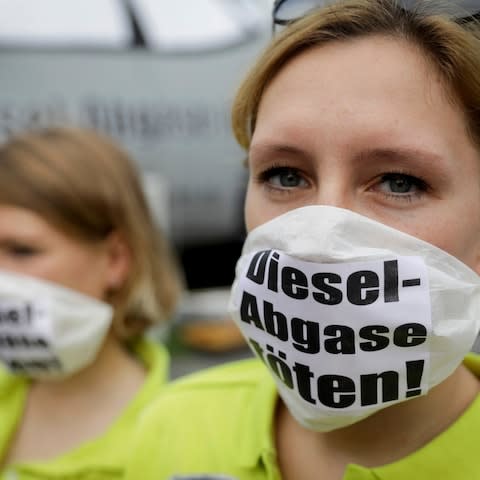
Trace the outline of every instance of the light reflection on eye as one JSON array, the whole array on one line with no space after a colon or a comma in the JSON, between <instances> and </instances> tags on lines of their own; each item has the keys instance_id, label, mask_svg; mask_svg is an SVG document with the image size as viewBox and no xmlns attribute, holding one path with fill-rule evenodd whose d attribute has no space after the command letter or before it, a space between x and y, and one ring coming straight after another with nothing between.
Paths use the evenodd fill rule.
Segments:
<instances>
[{"instance_id":1,"label":"light reflection on eye","mask_svg":"<svg viewBox=\"0 0 480 480\"><path fill-rule=\"evenodd\" d=\"M262 181L268 183L273 187L289 189L290 188L303 187L307 185L307 183L300 173L298 169L287 167L274 167L262 173L261 177Z\"/></svg>"},{"instance_id":2,"label":"light reflection on eye","mask_svg":"<svg viewBox=\"0 0 480 480\"><path fill-rule=\"evenodd\" d=\"M410 175L397 173L389 173L384 175L383 175L380 183L381 189L386 193L401 195L411 194L421 192L427 189L425 182L420 179Z\"/></svg>"}]
</instances>

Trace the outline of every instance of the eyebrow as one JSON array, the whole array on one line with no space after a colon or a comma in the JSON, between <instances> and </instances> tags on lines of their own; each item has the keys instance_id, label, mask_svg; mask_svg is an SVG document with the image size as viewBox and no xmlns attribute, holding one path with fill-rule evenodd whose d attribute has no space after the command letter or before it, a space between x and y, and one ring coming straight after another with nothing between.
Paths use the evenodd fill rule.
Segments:
<instances>
[{"instance_id":1,"label":"eyebrow","mask_svg":"<svg viewBox=\"0 0 480 480\"><path fill-rule=\"evenodd\" d=\"M445 158L440 154L433 151L415 147L405 147L379 147L364 149L354 156L354 160L359 162L376 161L385 161L397 163L408 163L414 160L419 160L425 165L434 165L438 167L445 164ZM249 152L249 158L252 154L257 155L261 155L265 154L269 155L284 154L310 158L310 155L303 149L294 145L277 143L261 143L251 146Z\"/></svg>"},{"instance_id":2,"label":"eyebrow","mask_svg":"<svg viewBox=\"0 0 480 480\"><path fill-rule=\"evenodd\" d=\"M248 156L247 161L251 157L252 153L255 155L277 155L281 154L285 155L292 155L304 157L311 157L308 153L301 148L296 146L287 144L265 143L259 143L251 146L248 152Z\"/></svg>"},{"instance_id":3,"label":"eyebrow","mask_svg":"<svg viewBox=\"0 0 480 480\"><path fill-rule=\"evenodd\" d=\"M33 238L32 236L24 235L23 234L13 235L8 234L4 236L0 236L0 247L11 246L12 244L23 243L23 242L28 243L38 241L37 238Z\"/></svg>"},{"instance_id":4,"label":"eyebrow","mask_svg":"<svg viewBox=\"0 0 480 480\"><path fill-rule=\"evenodd\" d=\"M358 155L355 156L355 160L362 162L373 160L377 161L379 160L402 163L405 162L409 162L413 159L422 161L423 164L439 166L444 165L445 159L442 155L433 151L411 147L400 147L396 148L373 148L361 151Z\"/></svg>"},{"instance_id":5,"label":"eyebrow","mask_svg":"<svg viewBox=\"0 0 480 480\"><path fill-rule=\"evenodd\" d=\"M300 148L292 145L287 144L265 143L258 143L250 147L250 151L262 150L288 152L295 152L293 153L302 152L304 151Z\"/></svg>"}]
</instances>

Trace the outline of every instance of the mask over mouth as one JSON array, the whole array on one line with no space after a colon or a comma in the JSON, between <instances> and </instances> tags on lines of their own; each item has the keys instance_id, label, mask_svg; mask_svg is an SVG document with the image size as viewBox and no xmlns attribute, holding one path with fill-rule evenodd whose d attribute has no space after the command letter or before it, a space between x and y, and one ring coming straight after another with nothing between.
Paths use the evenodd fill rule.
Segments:
<instances>
[{"instance_id":1,"label":"mask over mouth","mask_svg":"<svg viewBox=\"0 0 480 480\"><path fill-rule=\"evenodd\" d=\"M61 379L69 376L90 364L94 361L104 341L112 321L113 311L110 305L59 285L38 279L5 271L0 271L0 361L13 373L37 379Z\"/></svg>"},{"instance_id":2,"label":"mask over mouth","mask_svg":"<svg viewBox=\"0 0 480 480\"><path fill-rule=\"evenodd\" d=\"M459 260L433 245L351 211L329 206L308 206L288 212L254 229L248 236L238 263L229 303L230 312L254 353L264 362L274 378L280 395L292 415L305 427L317 431L329 431L353 424L382 409L427 393L453 373L473 345L480 326L480 276Z\"/></svg>"}]
</instances>

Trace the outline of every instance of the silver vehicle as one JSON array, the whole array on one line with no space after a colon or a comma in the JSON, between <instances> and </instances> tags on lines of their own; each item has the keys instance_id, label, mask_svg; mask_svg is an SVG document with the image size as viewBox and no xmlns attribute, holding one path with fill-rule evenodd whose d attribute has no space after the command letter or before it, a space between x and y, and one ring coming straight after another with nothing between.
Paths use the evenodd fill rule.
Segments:
<instances>
[{"instance_id":1,"label":"silver vehicle","mask_svg":"<svg viewBox=\"0 0 480 480\"><path fill-rule=\"evenodd\" d=\"M230 132L229 109L233 94L245 70L270 36L270 0L85 0L0 0L0 140L19 130L47 125L70 124L92 127L108 134L120 141L138 162L144 175L146 188L159 220L170 234L182 257L191 286L207 286L229 281L242 239L243 221L241 209L246 173L242 165L243 152L236 145ZM208 275L196 275L201 260L209 265Z\"/></svg>"}]
</instances>

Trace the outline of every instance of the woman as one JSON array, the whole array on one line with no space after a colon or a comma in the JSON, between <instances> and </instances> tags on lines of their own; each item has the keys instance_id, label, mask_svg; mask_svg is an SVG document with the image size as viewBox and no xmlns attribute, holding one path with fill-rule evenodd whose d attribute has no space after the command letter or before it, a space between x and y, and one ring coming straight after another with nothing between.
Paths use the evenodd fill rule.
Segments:
<instances>
[{"instance_id":1,"label":"woman","mask_svg":"<svg viewBox=\"0 0 480 480\"><path fill-rule=\"evenodd\" d=\"M131 472L146 464L143 478L328 479L480 479L475 440L480 423L479 385L480 362L474 355L462 363L479 330L480 262L480 166L480 43L472 32L445 15L437 15L421 4L409 11L393 0L352 0L318 9L289 25L264 52L240 88L233 110L233 126L238 142L248 150L249 181L245 207L248 235L239 264L230 302L233 317L259 360L225 366L174 384L143 419Z\"/></svg>"},{"instance_id":2,"label":"woman","mask_svg":"<svg viewBox=\"0 0 480 480\"><path fill-rule=\"evenodd\" d=\"M159 392L165 381L167 366L166 351L141 337L148 326L168 320L175 306L179 291L179 277L164 239L157 234L135 170L127 155L111 141L91 131L56 128L18 135L0 147L0 356L5 367L0 372L2 479L70 478L114 479L122 477L129 446L130 432L141 411Z\"/></svg>"}]
</instances>

